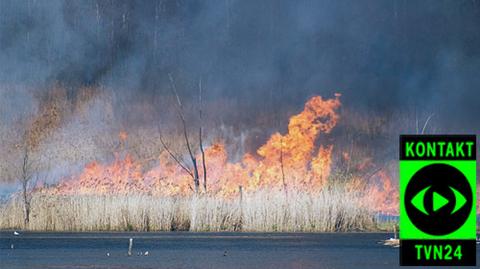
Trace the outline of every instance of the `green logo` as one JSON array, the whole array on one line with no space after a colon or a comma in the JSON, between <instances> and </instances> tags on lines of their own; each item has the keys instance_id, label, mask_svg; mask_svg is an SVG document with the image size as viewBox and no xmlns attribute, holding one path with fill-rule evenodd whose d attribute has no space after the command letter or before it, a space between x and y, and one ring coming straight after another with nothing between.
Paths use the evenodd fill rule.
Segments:
<instances>
[{"instance_id":1,"label":"green logo","mask_svg":"<svg viewBox=\"0 0 480 269\"><path fill-rule=\"evenodd\" d=\"M400 192L401 196L400 211L400 239L476 239L475 195L476 174L476 163L472 161L414 161L406 160L400 162Z\"/></svg>"},{"instance_id":2,"label":"green logo","mask_svg":"<svg viewBox=\"0 0 480 269\"><path fill-rule=\"evenodd\" d=\"M411 202L418 210L426 215L430 215L425 209L425 194L431 187L431 185L420 192L413 198ZM435 212L442 208L450 202L447 198L436 192L433 192L433 211ZM458 191L452 187L450 187L455 196L455 207L451 214L455 213L467 203L467 198Z\"/></svg>"},{"instance_id":3,"label":"green logo","mask_svg":"<svg viewBox=\"0 0 480 269\"><path fill-rule=\"evenodd\" d=\"M464 136L456 135L406 135L400 137L400 215L401 265L471 265L475 263L476 255L475 245L476 233L476 137L471 135ZM448 255L430 255L430 251L441 253L453 249L456 253L451 260Z\"/></svg>"}]
</instances>

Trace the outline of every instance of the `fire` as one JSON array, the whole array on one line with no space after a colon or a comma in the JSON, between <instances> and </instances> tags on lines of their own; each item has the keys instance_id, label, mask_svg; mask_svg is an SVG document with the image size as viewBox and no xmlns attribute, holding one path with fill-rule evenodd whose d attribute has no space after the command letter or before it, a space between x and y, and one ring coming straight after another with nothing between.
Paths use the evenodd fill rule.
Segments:
<instances>
[{"instance_id":1,"label":"fire","mask_svg":"<svg viewBox=\"0 0 480 269\"><path fill-rule=\"evenodd\" d=\"M251 187L256 188L265 186L274 187L279 187L285 178L287 186L293 186L299 188L321 187L325 184L330 171L332 145L316 147L315 144L320 133L329 133L336 125L339 117L336 111L340 106L339 96L338 93L334 99L324 100L319 96L311 98L306 104L304 110L299 114L291 117L288 127L288 133L284 135L277 133L273 134L266 144L259 148L257 152L262 159L259 160L257 165L253 172L262 179L250 181L252 183L257 182L258 184Z\"/></svg>"},{"instance_id":2,"label":"fire","mask_svg":"<svg viewBox=\"0 0 480 269\"><path fill-rule=\"evenodd\" d=\"M119 136L118 134L119 139L121 142L125 142L127 140L128 136L127 132L123 131L120 131Z\"/></svg>"},{"instance_id":3,"label":"fire","mask_svg":"<svg viewBox=\"0 0 480 269\"><path fill-rule=\"evenodd\" d=\"M387 215L398 215L398 211L399 191L393 184L389 175L384 171L379 171L376 175L376 177L373 184L368 185L366 192L369 195L364 198L365 203L376 212L381 213Z\"/></svg>"},{"instance_id":4,"label":"fire","mask_svg":"<svg viewBox=\"0 0 480 269\"><path fill-rule=\"evenodd\" d=\"M63 190L67 193L103 194L110 193L127 193L134 190L145 190L146 187L142 179L141 167L137 164L128 156L122 159L117 156L113 164L105 165L95 162L88 164L82 172L81 174L74 178L74 181L59 185L59 188L66 188Z\"/></svg>"},{"instance_id":5,"label":"fire","mask_svg":"<svg viewBox=\"0 0 480 269\"><path fill-rule=\"evenodd\" d=\"M302 112L290 118L287 134L274 133L263 146L257 149L256 154L245 154L240 162L230 162L228 156L225 145L221 143L215 143L205 149L207 175L207 190L209 194L227 197L233 197L238 193L240 185L245 191L255 191L263 188L285 190L293 189L314 192L322 189L327 183L331 172L333 145L325 143L320 135L330 133L336 125L339 119L337 111L341 105L339 93L333 99L324 99L320 96L316 96L307 101ZM145 172L143 167L128 155L122 158L117 156L111 164L102 164L95 162L88 164L80 174L63 181L51 191L61 194L112 194L143 193L153 195L187 195L193 193L192 178L164 151L158 158L158 164ZM379 199L374 203L382 206L392 187L387 178L381 188L376 187L371 189L369 197ZM123 144L127 139L127 133L123 131L118 135ZM395 210L393 206L385 211ZM201 166L199 173L203 174Z\"/></svg>"}]
</instances>

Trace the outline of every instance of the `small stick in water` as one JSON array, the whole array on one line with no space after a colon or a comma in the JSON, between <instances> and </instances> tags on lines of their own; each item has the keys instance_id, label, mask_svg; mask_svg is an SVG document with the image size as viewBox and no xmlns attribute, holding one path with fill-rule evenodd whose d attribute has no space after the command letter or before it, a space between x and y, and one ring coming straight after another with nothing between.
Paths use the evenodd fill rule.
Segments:
<instances>
[{"instance_id":1,"label":"small stick in water","mask_svg":"<svg viewBox=\"0 0 480 269\"><path fill-rule=\"evenodd\" d=\"M129 241L128 256L131 256L132 254L133 239L134 238L130 238Z\"/></svg>"}]
</instances>

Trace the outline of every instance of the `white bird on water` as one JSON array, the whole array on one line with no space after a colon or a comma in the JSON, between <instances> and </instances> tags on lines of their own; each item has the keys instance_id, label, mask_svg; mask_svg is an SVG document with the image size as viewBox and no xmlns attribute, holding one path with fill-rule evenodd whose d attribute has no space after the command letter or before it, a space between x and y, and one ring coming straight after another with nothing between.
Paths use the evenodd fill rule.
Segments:
<instances>
[{"instance_id":1,"label":"white bird on water","mask_svg":"<svg viewBox=\"0 0 480 269\"><path fill-rule=\"evenodd\" d=\"M15 231L13 232L14 236L19 236L21 234L16 231Z\"/></svg>"}]
</instances>

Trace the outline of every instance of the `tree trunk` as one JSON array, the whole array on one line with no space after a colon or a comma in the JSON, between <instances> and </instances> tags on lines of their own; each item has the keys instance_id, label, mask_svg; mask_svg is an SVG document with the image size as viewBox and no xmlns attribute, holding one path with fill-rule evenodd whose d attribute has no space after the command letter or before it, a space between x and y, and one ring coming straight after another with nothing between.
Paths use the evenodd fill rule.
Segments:
<instances>
[{"instance_id":1,"label":"tree trunk","mask_svg":"<svg viewBox=\"0 0 480 269\"><path fill-rule=\"evenodd\" d=\"M24 211L24 228L26 229L28 226L30 218L29 219L30 213L30 198L28 192L28 179L24 178L23 177L22 188L23 193Z\"/></svg>"},{"instance_id":2,"label":"tree trunk","mask_svg":"<svg viewBox=\"0 0 480 269\"><path fill-rule=\"evenodd\" d=\"M24 228L27 228L29 222L30 208L30 201L28 191L28 185L30 177L29 172L29 154L27 146L25 149L23 161L22 172L22 189L23 193L24 211Z\"/></svg>"},{"instance_id":3,"label":"tree trunk","mask_svg":"<svg viewBox=\"0 0 480 269\"><path fill-rule=\"evenodd\" d=\"M196 158L194 157L192 157L192 161L194 170L194 189L195 193L198 193L199 191L200 182L199 179L199 174L197 164Z\"/></svg>"},{"instance_id":4,"label":"tree trunk","mask_svg":"<svg viewBox=\"0 0 480 269\"><path fill-rule=\"evenodd\" d=\"M202 82L200 78L199 83L199 133L199 145L201 153L202 160L203 174L203 185L205 195L207 192L207 171L205 157L205 152L203 146L203 137L202 139L203 134L203 130L202 105L203 107L202 100Z\"/></svg>"}]
</instances>

